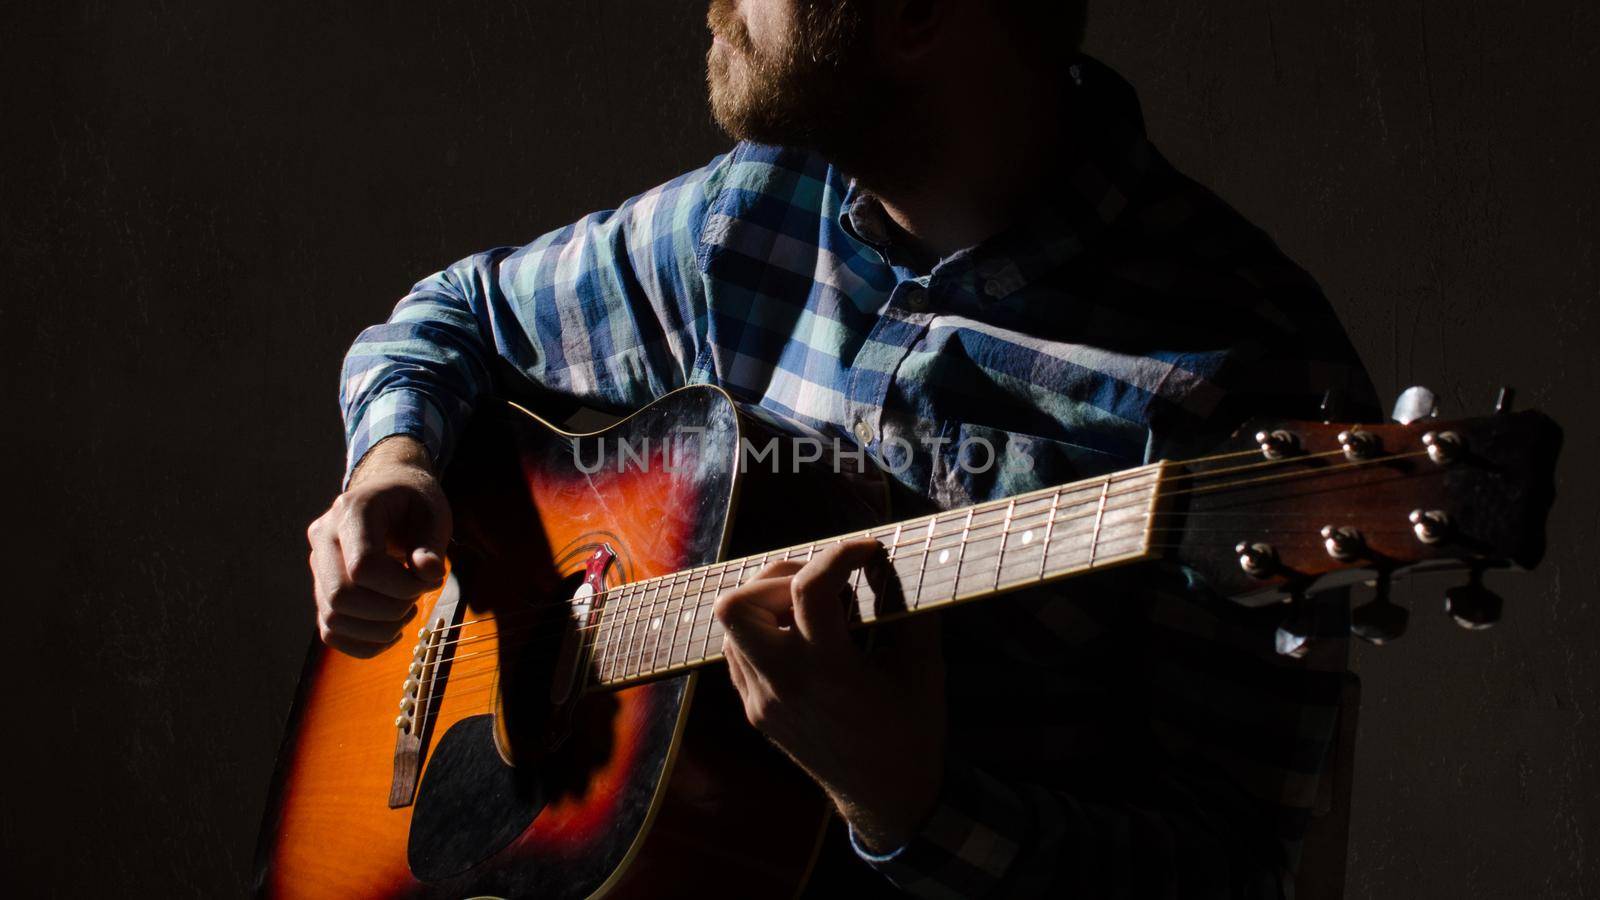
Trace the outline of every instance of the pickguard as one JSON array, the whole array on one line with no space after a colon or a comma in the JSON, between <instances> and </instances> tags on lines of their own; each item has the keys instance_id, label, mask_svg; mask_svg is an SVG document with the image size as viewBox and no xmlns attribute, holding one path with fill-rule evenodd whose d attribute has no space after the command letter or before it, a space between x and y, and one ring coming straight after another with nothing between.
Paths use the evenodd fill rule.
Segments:
<instances>
[{"instance_id":1,"label":"pickguard","mask_svg":"<svg viewBox=\"0 0 1600 900\"><path fill-rule=\"evenodd\" d=\"M407 849L407 860L414 876L425 882L436 882L460 875L497 853L524 831L546 805L541 780L525 767L506 766L495 744L493 715L479 715L462 720L448 730L431 757L415 803Z\"/></svg>"}]
</instances>

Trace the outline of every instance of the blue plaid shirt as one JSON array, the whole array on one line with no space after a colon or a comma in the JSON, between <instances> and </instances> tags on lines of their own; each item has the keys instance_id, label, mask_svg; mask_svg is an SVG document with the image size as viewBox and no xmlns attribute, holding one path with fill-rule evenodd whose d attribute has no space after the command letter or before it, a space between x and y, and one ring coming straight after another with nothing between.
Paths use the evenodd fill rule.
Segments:
<instances>
[{"instance_id":1,"label":"blue plaid shirt","mask_svg":"<svg viewBox=\"0 0 1600 900\"><path fill-rule=\"evenodd\" d=\"M1310 416L1326 388L1368 404L1373 392L1336 318L1313 281L1231 208L1171 167L1146 138L1134 91L1114 72L1086 57L1070 68L1069 131L1080 136L1008 231L938 261L918 257L872 195L812 152L744 143L697 170L523 245L477 253L415 284L386 322L363 331L347 355L341 388L350 471L376 442L399 433L419 438L442 463L478 401L492 394L530 394L617 410L636 408L682 384L716 383L736 397L827 437L859 446L909 488L948 508L1203 449L1252 414ZM1330 734L1345 645L1336 639L1300 662L1273 657L1270 636L1228 604L1164 588L1151 575L1125 603L1042 590L1029 600L959 610L965 641L949 643L952 729L948 778L941 804L913 843L886 857L861 856L902 889L929 897L1162 891L1276 894L1292 869ZM1021 677L1031 686L1028 712L994 700L1017 693ZM999 465L966 458L995 451Z\"/></svg>"}]
</instances>

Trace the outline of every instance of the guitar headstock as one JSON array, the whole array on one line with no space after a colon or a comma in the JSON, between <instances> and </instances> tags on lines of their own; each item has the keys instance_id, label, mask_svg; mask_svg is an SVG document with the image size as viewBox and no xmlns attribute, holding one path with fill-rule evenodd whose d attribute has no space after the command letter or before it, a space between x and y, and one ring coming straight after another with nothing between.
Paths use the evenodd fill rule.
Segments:
<instances>
[{"instance_id":1,"label":"guitar headstock","mask_svg":"<svg viewBox=\"0 0 1600 900\"><path fill-rule=\"evenodd\" d=\"M1389 579L1419 570L1458 569L1469 572L1468 584L1447 592L1446 610L1464 627L1486 627L1498 619L1500 600L1481 586L1481 572L1492 567L1533 568L1544 554L1546 517L1554 495L1552 479L1562 431L1552 420L1537 411L1502 411L1487 416L1447 420L1426 416L1404 423L1366 424L1277 421L1250 421L1212 456L1176 467L1162 495L1184 522L1177 557L1220 592L1250 606L1261 606L1361 581L1376 581L1378 600L1354 612L1356 633L1378 642L1398 636L1405 623L1404 611L1387 600Z\"/></svg>"}]
</instances>

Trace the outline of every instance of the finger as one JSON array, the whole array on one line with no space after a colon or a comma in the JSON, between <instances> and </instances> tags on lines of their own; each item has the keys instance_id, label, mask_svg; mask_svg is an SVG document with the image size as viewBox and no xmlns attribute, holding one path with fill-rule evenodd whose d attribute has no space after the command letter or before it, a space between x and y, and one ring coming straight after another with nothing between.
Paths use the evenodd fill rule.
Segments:
<instances>
[{"instance_id":1,"label":"finger","mask_svg":"<svg viewBox=\"0 0 1600 900\"><path fill-rule=\"evenodd\" d=\"M797 628L806 639L814 643L833 644L847 641L847 620L840 595L847 585L851 574L884 552L882 545L872 539L859 539L830 546L814 557L791 581L793 617Z\"/></svg>"},{"instance_id":2,"label":"finger","mask_svg":"<svg viewBox=\"0 0 1600 900\"><path fill-rule=\"evenodd\" d=\"M389 554L387 545L391 526L389 512L381 503L364 503L348 511L342 518L338 533L338 540L348 580L357 585L393 597L411 599L420 595L432 586L411 573L402 562Z\"/></svg>"},{"instance_id":3,"label":"finger","mask_svg":"<svg viewBox=\"0 0 1600 900\"><path fill-rule=\"evenodd\" d=\"M769 580L745 585L720 595L716 601L713 613L724 628L726 641L731 639L756 670L764 669L778 661L796 636L781 625L780 614L785 614L789 600L787 582L779 580Z\"/></svg>"},{"instance_id":4,"label":"finger","mask_svg":"<svg viewBox=\"0 0 1600 900\"><path fill-rule=\"evenodd\" d=\"M338 651L357 658L369 658L377 655L392 646L394 642L384 643L377 643L355 640L338 634L328 633L323 636L324 644Z\"/></svg>"},{"instance_id":5,"label":"finger","mask_svg":"<svg viewBox=\"0 0 1600 900\"><path fill-rule=\"evenodd\" d=\"M724 593L717 599L727 598L726 602L749 606L765 614L774 627L787 627L792 621L791 613L792 599L788 576L749 581Z\"/></svg>"},{"instance_id":6,"label":"finger","mask_svg":"<svg viewBox=\"0 0 1600 900\"><path fill-rule=\"evenodd\" d=\"M446 575L445 555L452 527L452 517L448 502L440 498L425 496L415 500L414 523L413 531L417 535L414 547L408 556L415 577L431 585L438 585Z\"/></svg>"},{"instance_id":7,"label":"finger","mask_svg":"<svg viewBox=\"0 0 1600 900\"><path fill-rule=\"evenodd\" d=\"M801 559L781 559L767 563L755 576L743 583L748 584L757 581L778 578L786 578L801 570L808 561Z\"/></svg>"},{"instance_id":8,"label":"finger","mask_svg":"<svg viewBox=\"0 0 1600 900\"><path fill-rule=\"evenodd\" d=\"M743 701L747 704L771 696L774 692L773 685L765 673L740 646L735 638L725 637L723 653L729 663L730 677L735 679L735 687Z\"/></svg>"},{"instance_id":9,"label":"finger","mask_svg":"<svg viewBox=\"0 0 1600 900\"><path fill-rule=\"evenodd\" d=\"M327 632L350 640L387 646L400 638L404 631L404 626L415 616L415 609L412 613L401 620L389 622L381 622L347 616L336 613L331 614L325 621Z\"/></svg>"},{"instance_id":10,"label":"finger","mask_svg":"<svg viewBox=\"0 0 1600 900\"><path fill-rule=\"evenodd\" d=\"M329 612L353 618L383 623L395 623L407 621L415 615L417 604L409 599L391 597L354 585L346 584L338 587L328 595L326 605Z\"/></svg>"},{"instance_id":11,"label":"finger","mask_svg":"<svg viewBox=\"0 0 1600 900\"><path fill-rule=\"evenodd\" d=\"M727 664L733 686L741 698L746 696L748 681L748 674L746 670L746 664L734 641L725 634L721 652Z\"/></svg>"},{"instance_id":12,"label":"finger","mask_svg":"<svg viewBox=\"0 0 1600 900\"><path fill-rule=\"evenodd\" d=\"M429 547L420 547L413 550L410 559L412 571L416 578L426 584L436 587L444 579L446 572L446 567L444 559L441 553Z\"/></svg>"}]
</instances>

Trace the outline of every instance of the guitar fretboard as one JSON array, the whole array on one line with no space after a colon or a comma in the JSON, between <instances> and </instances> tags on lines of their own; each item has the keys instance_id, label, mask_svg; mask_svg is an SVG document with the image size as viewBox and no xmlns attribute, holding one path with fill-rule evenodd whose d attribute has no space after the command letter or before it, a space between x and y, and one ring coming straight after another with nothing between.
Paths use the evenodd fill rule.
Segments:
<instances>
[{"instance_id":1,"label":"guitar fretboard","mask_svg":"<svg viewBox=\"0 0 1600 900\"><path fill-rule=\"evenodd\" d=\"M863 536L884 543L904 601L881 610L878 596L859 570L852 578L857 608L854 620L863 625L972 600L1144 558L1152 554L1150 521L1160 488L1163 463L1155 464L1001 500L885 525L879 528L713 564L611 588L588 625L595 683L603 687L659 677L721 659L723 629L712 613L716 596L748 580L773 560L808 559L833 544Z\"/></svg>"}]
</instances>

